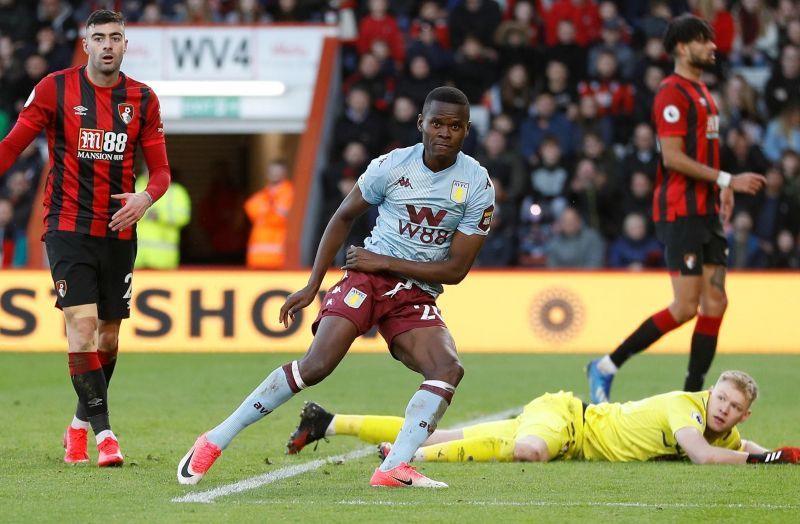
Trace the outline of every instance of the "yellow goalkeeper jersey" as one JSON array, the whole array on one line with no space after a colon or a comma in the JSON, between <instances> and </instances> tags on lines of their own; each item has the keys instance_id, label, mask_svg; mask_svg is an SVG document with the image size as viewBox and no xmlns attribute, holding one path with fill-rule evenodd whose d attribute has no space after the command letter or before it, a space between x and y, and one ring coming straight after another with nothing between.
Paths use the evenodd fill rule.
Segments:
<instances>
[{"instance_id":1,"label":"yellow goalkeeper jersey","mask_svg":"<svg viewBox=\"0 0 800 524\"><path fill-rule=\"evenodd\" d=\"M633 461L644 461L653 459L686 456L675 439L675 432L686 427L695 427L703 434L706 428L706 408L709 397L709 391L691 393L676 391L646 398L642 400L623 403L605 403L589 406L585 413L583 452L585 459L620 462ZM714 446L742 451L743 445L738 429L734 427L728 433L708 443Z\"/></svg>"}]
</instances>

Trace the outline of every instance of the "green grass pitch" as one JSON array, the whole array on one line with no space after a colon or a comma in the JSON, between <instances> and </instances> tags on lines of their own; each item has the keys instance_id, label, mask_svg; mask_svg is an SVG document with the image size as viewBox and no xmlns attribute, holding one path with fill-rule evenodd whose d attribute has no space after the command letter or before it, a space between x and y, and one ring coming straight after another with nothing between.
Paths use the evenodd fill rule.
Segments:
<instances>
[{"instance_id":1,"label":"green grass pitch","mask_svg":"<svg viewBox=\"0 0 800 524\"><path fill-rule=\"evenodd\" d=\"M239 435L199 486L178 486L175 477L176 464L197 436L225 417L268 372L299 354L122 354L110 390L112 422L127 460L123 469L101 470L94 465L68 466L62 462L61 435L71 416L75 397L68 378L65 354L0 354L0 522L327 522L570 522L587 520L697 522L717 521L766 522L798 521L799 509L800 466L696 466L680 463L619 464L560 462L545 464L420 464L422 472L451 484L448 490L382 490L368 487L368 478L378 462L375 455L330 464L250 490L217 497L213 503L176 503L174 498L219 487L314 460L362 449L367 446L351 437L338 437L291 457L283 454L286 439L296 424L303 400L315 400L336 412L401 414L421 379L387 355L350 354L330 379L292 399L287 405ZM467 373L440 427L446 427L522 405L544 391L572 390L586 397L584 370L588 355L467 355L462 357ZM740 427L743 435L764 445L800 444L798 409L800 355L718 355L710 375L733 367L751 372L762 387L752 418ZM629 400L677 388L682 384L687 357L645 354L631 360L617 378L613 392L615 400Z\"/></svg>"}]
</instances>

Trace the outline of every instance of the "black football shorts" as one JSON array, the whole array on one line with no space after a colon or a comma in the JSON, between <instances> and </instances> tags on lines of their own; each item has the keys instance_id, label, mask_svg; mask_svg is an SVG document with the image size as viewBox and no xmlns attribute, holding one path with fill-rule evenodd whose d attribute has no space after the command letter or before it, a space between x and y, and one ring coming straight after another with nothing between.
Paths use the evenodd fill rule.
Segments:
<instances>
[{"instance_id":1,"label":"black football shorts","mask_svg":"<svg viewBox=\"0 0 800 524\"><path fill-rule=\"evenodd\" d=\"M61 308L93 303L98 305L98 318L105 320L115 320L129 318L132 292L132 275L136 252L136 241L91 236L86 234L62 231L50 231L45 234L44 239L56 295L56 307Z\"/></svg>"},{"instance_id":2,"label":"black football shorts","mask_svg":"<svg viewBox=\"0 0 800 524\"><path fill-rule=\"evenodd\" d=\"M727 266L728 250L727 242L718 215L706 216L681 217L672 222L656 222L656 234L659 240L665 247L665 257L667 266L670 272L685 275L697 276L702 275L703 265L714 265Z\"/></svg>"}]
</instances>

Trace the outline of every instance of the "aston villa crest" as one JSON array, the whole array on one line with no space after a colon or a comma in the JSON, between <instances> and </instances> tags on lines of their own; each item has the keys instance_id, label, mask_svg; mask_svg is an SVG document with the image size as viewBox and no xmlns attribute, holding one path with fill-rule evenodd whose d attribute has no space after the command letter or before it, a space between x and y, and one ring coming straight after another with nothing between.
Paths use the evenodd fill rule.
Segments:
<instances>
[{"instance_id":1,"label":"aston villa crest","mask_svg":"<svg viewBox=\"0 0 800 524\"><path fill-rule=\"evenodd\" d=\"M134 114L134 106L129 103L119 103L118 106L118 113L123 122L127 125L133 120Z\"/></svg>"}]
</instances>

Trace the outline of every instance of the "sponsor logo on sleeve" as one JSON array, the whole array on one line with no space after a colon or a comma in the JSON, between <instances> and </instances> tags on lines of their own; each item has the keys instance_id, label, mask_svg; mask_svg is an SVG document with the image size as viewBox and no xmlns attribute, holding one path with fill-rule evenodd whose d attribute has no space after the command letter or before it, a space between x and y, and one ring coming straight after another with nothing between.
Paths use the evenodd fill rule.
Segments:
<instances>
[{"instance_id":1,"label":"sponsor logo on sleeve","mask_svg":"<svg viewBox=\"0 0 800 524\"><path fill-rule=\"evenodd\" d=\"M485 211L484 209L483 215L479 224L478 228L485 232L489 231L493 215L494 209L494 205L490 205Z\"/></svg>"},{"instance_id":2,"label":"sponsor logo on sleeve","mask_svg":"<svg viewBox=\"0 0 800 524\"><path fill-rule=\"evenodd\" d=\"M669 105L664 108L663 113L663 117L666 122L671 123L675 123L679 121L680 117L680 110L674 105Z\"/></svg>"}]
</instances>

